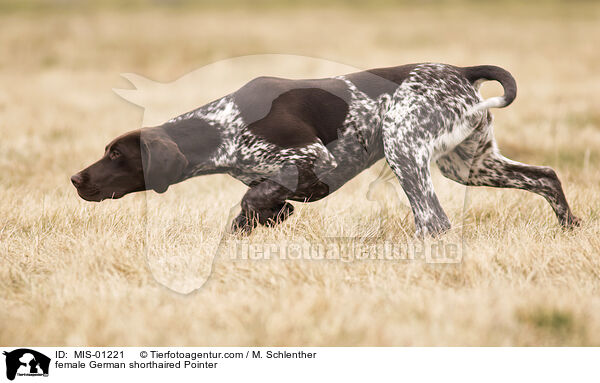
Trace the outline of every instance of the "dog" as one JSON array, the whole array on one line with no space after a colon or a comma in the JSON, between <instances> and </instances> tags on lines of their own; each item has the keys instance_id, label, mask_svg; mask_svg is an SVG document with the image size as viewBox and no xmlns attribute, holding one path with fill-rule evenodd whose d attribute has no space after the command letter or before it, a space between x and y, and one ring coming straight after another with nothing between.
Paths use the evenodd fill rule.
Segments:
<instances>
[{"instance_id":1,"label":"dog","mask_svg":"<svg viewBox=\"0 0 600 383\"><path fill-rule=\"evenodd\" d=\"M272 77L258 77L232 93L158 126L139 129L120 136L106 146L104 156L97 162L72 176L71 180L81 198L90 201L119 198L129 193L152 189L161 194L171 185L199 175L227 173L250 187L241 201L241 211L232 223L232 230L249 233L259 225L272 225L282 222L293 213L293 207L288 201L312 202L328 196L356 175L384 157L398 179L410 202L417 236L436 236L449 230L451 225L434 191L430 173L430 162L435 161L443 175L464 185L523 189L539 194L549 202L562 226L569 229L581 223L572 213L555 171L549 167L526 165L501 156L492 131L493 119L489 109L506 107L516 98L516 81L508 71L494 65L460 67L444 64L424 63L374 69L325 79L294 80ZM483 81L497 81L503 86L504 95L484 100L478 91Z\"/></svg>"}]
</instances>

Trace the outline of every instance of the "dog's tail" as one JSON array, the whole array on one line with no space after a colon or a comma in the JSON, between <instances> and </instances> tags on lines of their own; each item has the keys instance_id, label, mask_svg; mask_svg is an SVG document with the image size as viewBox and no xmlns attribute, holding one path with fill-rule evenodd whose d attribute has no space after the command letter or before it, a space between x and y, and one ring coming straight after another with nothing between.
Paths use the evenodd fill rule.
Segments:
<instances>
[{"instance_id":1,"label":"dog's tail","mask_svg":"<svg viewBox=\"0 0 600 383\"><path fill-rule=\"evenodd\" d=\"M490 108L502 108L511 104L516 97L517 89L515 80L509 72L497 66L485 65L462 68L464 72L464 76L473 84L478 84L484 81L497 81L504 87L504 95L487 99L473 106L470 112L473 113Z\"/></svg>"}]
</instances>

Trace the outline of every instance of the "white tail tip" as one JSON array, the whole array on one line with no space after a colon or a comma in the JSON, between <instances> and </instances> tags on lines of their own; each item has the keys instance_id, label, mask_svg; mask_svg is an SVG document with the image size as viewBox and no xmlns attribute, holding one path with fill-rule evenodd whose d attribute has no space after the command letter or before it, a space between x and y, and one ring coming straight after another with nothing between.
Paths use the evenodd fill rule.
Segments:
<instances>
[{"instance_id":1,"label":"white tail tip","mask_svg":"<svg viewBox=\"0 0 600 383\"><path fill-rule=\"evenodd\" d=\"M470 111L471 114L474 113L491 108L501 108L505 106L506 106L506 101L504 97L505 96L499 96L497 97L493 97L483 101L479 103L472 107Z\"/></svg>"}]
</instances>

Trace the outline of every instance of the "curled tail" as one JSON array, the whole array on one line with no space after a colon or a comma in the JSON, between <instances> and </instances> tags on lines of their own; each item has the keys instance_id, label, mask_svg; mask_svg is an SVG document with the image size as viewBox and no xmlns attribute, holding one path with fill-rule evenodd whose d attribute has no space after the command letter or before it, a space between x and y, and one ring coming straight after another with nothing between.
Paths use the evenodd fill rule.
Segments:
<instances>
[{"instance_id":1,"label":"curled tail","mask_svg":"<svg viewBox=\"0 0 600 383\"><path fill-rule=\"evenodd\" d=\"M509 72L497 66L484 65L482 66L475 66L462 68L465 77L473 84L483 81L497 81L504 87L504 95L487 99L475 105L471 110L472 113L490 108L502 108L507 106L512 103L516 96L517 88L515 80Z\"/></svg>"}]
</instances>

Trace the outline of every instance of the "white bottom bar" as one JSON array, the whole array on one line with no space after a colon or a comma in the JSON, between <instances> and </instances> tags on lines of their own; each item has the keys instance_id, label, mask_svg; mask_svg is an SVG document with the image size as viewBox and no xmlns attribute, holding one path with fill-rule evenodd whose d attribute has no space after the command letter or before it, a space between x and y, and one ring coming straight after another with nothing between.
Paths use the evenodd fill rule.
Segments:
<instances>
[{"instance_id":1,"label":"white bottom bar","mask_svg":"<svg viewBox=\"0 0 600 383\"><path fill-rule=\"evenodd\" d=\"M320 382L324 381L363 382L389 381L426 382L435 380L446 382L480 382L545 381L599 382L600 376L597 367L600 353L597 348L248 348L241 347L221 348L177 348L147 348L23 347L40 353L50 358L48 376L43 376L44 357L16 347L10 348L2 347L0 351L8 353L1 364L1 381L7 381L7 367L14 369L15 359L21 363L14 378L15 382L97 382L116 381L189 381L230 382L234 381L287 382Z\"/></svg>"}]
</instances>

